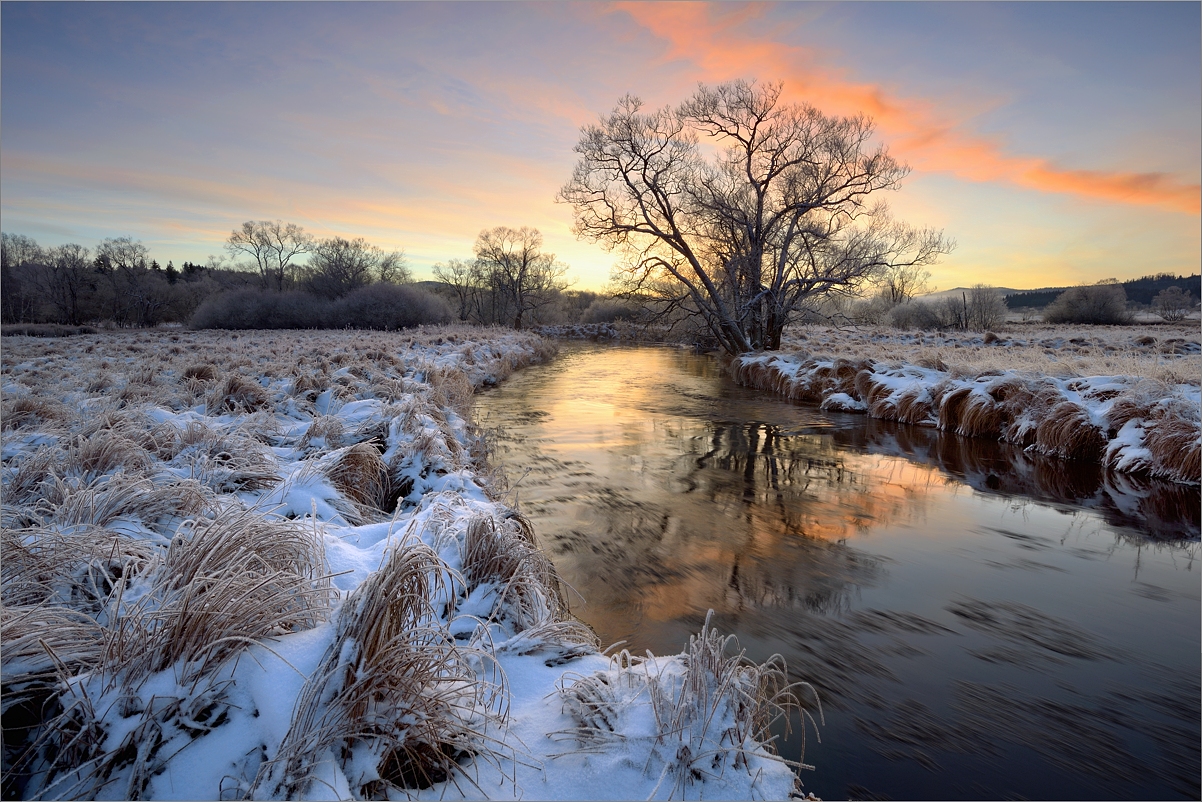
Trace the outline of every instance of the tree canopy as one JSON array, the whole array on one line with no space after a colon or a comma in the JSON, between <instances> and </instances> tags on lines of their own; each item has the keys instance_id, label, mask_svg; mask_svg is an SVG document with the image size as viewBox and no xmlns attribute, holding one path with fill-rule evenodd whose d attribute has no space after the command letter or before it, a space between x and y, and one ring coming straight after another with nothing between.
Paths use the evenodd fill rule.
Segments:
<instances>
[{"instance_id":1,"label":"tree canopy","mask_svg":"<svg viewBox=\"0 0 1202 802\"><path fill-rule=\"evenodd\" d=\"M656 297L666 306L699 316L724 349L733 353L780 346L781 332L807 299L824 294L854 291L889 268L929 266L954 246L940 232L916 229L892 220L878 194L896 188L909 171L881 146L871 146L872 124L866 117L830 117L807 105L781 103L781 84L760 85L740 81L711 88L702 86L680 106L645 113L641 99L628 95L599 124L586 126L575 149L581 159L557 198L573 206L577 235L623 253L624 265L614 276L628 293Z\"/></svg>"}]
</instances>

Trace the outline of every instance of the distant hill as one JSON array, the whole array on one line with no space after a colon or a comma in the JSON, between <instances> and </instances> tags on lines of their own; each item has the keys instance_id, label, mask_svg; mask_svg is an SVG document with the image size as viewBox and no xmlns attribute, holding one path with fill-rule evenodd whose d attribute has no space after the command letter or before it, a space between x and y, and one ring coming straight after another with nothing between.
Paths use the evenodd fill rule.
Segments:
<instances>
[{"instance_id":1,"label":"distant hill","mask_svg":"<svg viewBox=\"0 0 1202 802\"><path fill-rule=\"evenodd\" d=\"M967 293L972 289L967 287L958 287L954 288L930 293L920 296L923 300L940 300L948 296L958 297L963 293ZM1016 289L1003 287L995 287L1004 297L1015 293L1024 292Z\"/></svg>"}]
</instances>

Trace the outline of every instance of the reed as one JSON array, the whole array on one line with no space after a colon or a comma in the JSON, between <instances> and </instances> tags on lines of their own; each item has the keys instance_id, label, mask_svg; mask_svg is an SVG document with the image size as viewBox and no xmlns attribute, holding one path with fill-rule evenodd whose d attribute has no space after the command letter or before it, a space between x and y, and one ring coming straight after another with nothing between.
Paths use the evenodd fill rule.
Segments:
<instances>
[{"instance_id":1,"label":"reed","mask_svg":"<svg viewBox=\"0 0 1202 802\"><path fill-rule=\"evenodd\" d=\"M508 710L503 678L495 666L490 676L480 677L472 664L487 657L457 645L440 621L432 600L448 596L446 567L433 551L420 542L408 541L389 551L384 564L353 592L340 609L333 642L298 699L291 726L275 758L260 766L250 796L297 798L311 793L320 762L336 760L358 798L372 798L466 778L461 763L473 755L489 756L489 730L504 723Z\"/></svg>"},{"instance_id":2,"label":"reed","mask_svg":"<svg viewBox=\"0 0 1202 802\"><path fill-rule=\"evenodd\" d=\"M395 510L401 494L401 483L394 480L392 473L375 446L370 442L357 444L333 453L325 474L337 490L358 505L384 513L390 513Z\"/></svg>"},{"instance_id":3,"label":"reed","mask_svg":"<svg viewBox=\"0 0 1202 802\"><path fill-rule=\"evenodd\" d=\"M667 782L667 798L687 795L689 786L728 771L743 771L754 776L756 759L785 761L776 754L770 728L781 719L787 724L790 711L801 711L804 720L817 728L817 723L797 695L804 690L812 697L821 721L821 706L808 683L788 683L784 661L778 655L759 665L749 662L738 646L734 636L723 637L710 627L711 610L699 634L691 637L684 653L678 658L637 658L624 651L611 659L611 669L560 683L560 695L577 726L552 735L576 742L575 752L602 752L628 737L624 719L638 699L646 699L653 713L656 729L645 744L648 756L643 772L658 779L650 797L655 797ZM796 768L813 768L800 763L789 763Z\"/></svg>"},{"instance_id":4,"label":"reed","mask_svg":"<svg viewBox=\"0 0 1202 802\"><path fill-rule=\"evenodd\" d=\"M1035 447L1039 452L1064 458L1098 461L1104 452L1106 444L1105 435L1092 421L1087 411L1077 404L1069 401L1064 401L1053 406L1036 428Z\"/></svg>"}]
</instances>

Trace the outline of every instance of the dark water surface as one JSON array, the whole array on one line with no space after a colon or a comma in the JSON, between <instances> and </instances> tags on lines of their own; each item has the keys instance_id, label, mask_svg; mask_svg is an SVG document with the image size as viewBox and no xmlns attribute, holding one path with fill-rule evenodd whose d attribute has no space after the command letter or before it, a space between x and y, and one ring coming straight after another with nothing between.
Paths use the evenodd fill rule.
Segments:
<instances>
[{"instance_id":1,"label":"dark water surface","mask_svg":"<svg viewBox=\"0 0 1202 802\"><path fill-rule=\"evenodd\" d=\"M794 404L733 385L712 358L667 348L572 345L549 365L528 368L477 399L477 421L496 432L495 462L505 468L515 497L566 581L580 594L573 609L609 643L624 639L631 652L676 653L713 608L718 629L736 635L753 660L783 654L793 677L816 686L826 715L819 744L807 733L805 789L825 798L1034 798L1199 799L1202 623L1198 558L1199 490L1116 477L1090 466L1032 458L1011 447ZM780 752L798 758L797 729Z\"/></svg>"}]
</instances>

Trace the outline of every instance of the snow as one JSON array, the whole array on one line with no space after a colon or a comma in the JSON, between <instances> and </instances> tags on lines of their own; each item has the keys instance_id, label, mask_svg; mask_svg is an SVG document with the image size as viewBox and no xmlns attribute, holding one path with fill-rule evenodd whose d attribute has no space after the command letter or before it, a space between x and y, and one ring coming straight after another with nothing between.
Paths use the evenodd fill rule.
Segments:
<instances>
[{"instance_id":1,"label":"snow","mask_svg":"<svg viewBox=\"0 0 1202 802\"><path fill-rule=\"evenodd\" d=\"M740 382L803 400L817 401L823 409L866 413L870 416L1016 442L1031 451L1059 457L1097 459L1114 471L1153 476L1188 484L1199 484L1198 453L1202 445L1202 387L1195 383L1169 383L1131 375L1054 376L1030 371L989 369L974 373L924 367L910 363L814 357L805 352L744 354L731 362L732 373ZM1084 416L1078 425L1092 427L1103 444L1098 450L1065 442L1067 435L1051 425L1054 410L1071 410ZM996 416L978 431L974 422L966 422L958 410L974 406ZM1006 401L1014 386L1023 388L1022 403ZM1150 445L1158 429L1166 434L1160 439L1171 444L1156 449ZM963 405L953 409L952 400Z\"/></svg>"},{"instance_id":2,"label":"snow","mask_svg":"<svg viewBox=\"0 0 1202 802\"><path fill-rule=\"evenodd\" d=\"M53 342L6 338L5 360L24 360L5 374L60 370L59 376L19 385L6 374L4 396L57 397L75 411L71 422L4 429L4 521L28 519L18 541L26 547L78 531L125 534L158 554L139 571L113 580L115 590L90 610L98 622L126 622L143 634L125 646L133 652L171 629L172 589L166 582L168 549L185 549L198 520L218 522L244 515L287 527L316 545L322 576L308 586L329 582L330 609L314 624L240 641L231 658L212 666L179 662L139 677L120 658L70 658L70 680L50 683L67 713L45 723L50 742L59 743L81 726L93 734L74 765L59 762L53 774L41 774L24 792L103 798L206 799L285 796L272 764L289 743L308 744L297 794L310 799L354 798L383 790L371 781L388 774L390 798L613 799L654 798L786 798L795 789L796 772L749 737L736 740L733 690L713 690L708 716L667 732L659 721L681 702L692 665L686 656L638 659L605 656L579 626L570 632L547 590L520 584L522 565L509 581L472 577L468 546L470 522L488 520L497 531L521 538L511 511L496 499L467 455L478 445L463 409L441 402L432 381L460 370L476 388L503 379L514 367L547 357L550 349L534 335L452 328L399 341L379 335L366 342L346 336L242 334L223 367L255 379L270 398L266 410L231 412L214 401L211 384L190 390L179 378L186 363L220 358L207 335L161 335L148 350L165 355L170 344L192 336L197 346L166 362L151 398L113 403L108 395L86 401L82 387L103 358L121 391L119 346L138 341L116 335L94 338L88 357L77 347L34 361ZM499 701L482 701L447 675L418 692L461 699L453 709L471 723L474 756L462 756L449 774L424 789L403 786L384 760L386 741L373 733L417 726L416 712L389 708L362 712L361 731L321 731L344 681L322 666L357 667L355 682L372 680L369 662L355 663L365 646L339 635L339 626L356 612L345 603L401 554L428 548L435 557L420 626L438 633L482 683L496 682L504 689ZM56 517L48 483L37 486L43 501L17 493L16 483L39 448L51 448L64 464L75 458L64 450L102 411L152 462L146 476L157 491L189 487L204 498L198 512L163 517L121 508L99 530L66 526ZM346 496L334 476L353 443L374 439L397 484L409 489L393 510L373 509ZM308 398L297 392L295 376L311 363L305 350L346 363L321 377L326 386ZM581 688L612 688L598 703L609 711L611 730L586 727ZM31 615L38 605L5 585L5 644L12 635L10 618ZM3 661L6 694L18 687L31 662L7 649ZM93 492L125 479L119 465L78 491ZM173 450L170 439L190 437L189 425L208 427L207 440ZM395 357L389 369L358 358L369 346ZM333 416L344 428L308 436L322 416ZM268 347L294 354L274 366L258 357ZM317 720L304 718L306 699L316 704ZM264 486L240 479L253 470Z\"/></svg>"}]
</instances>

